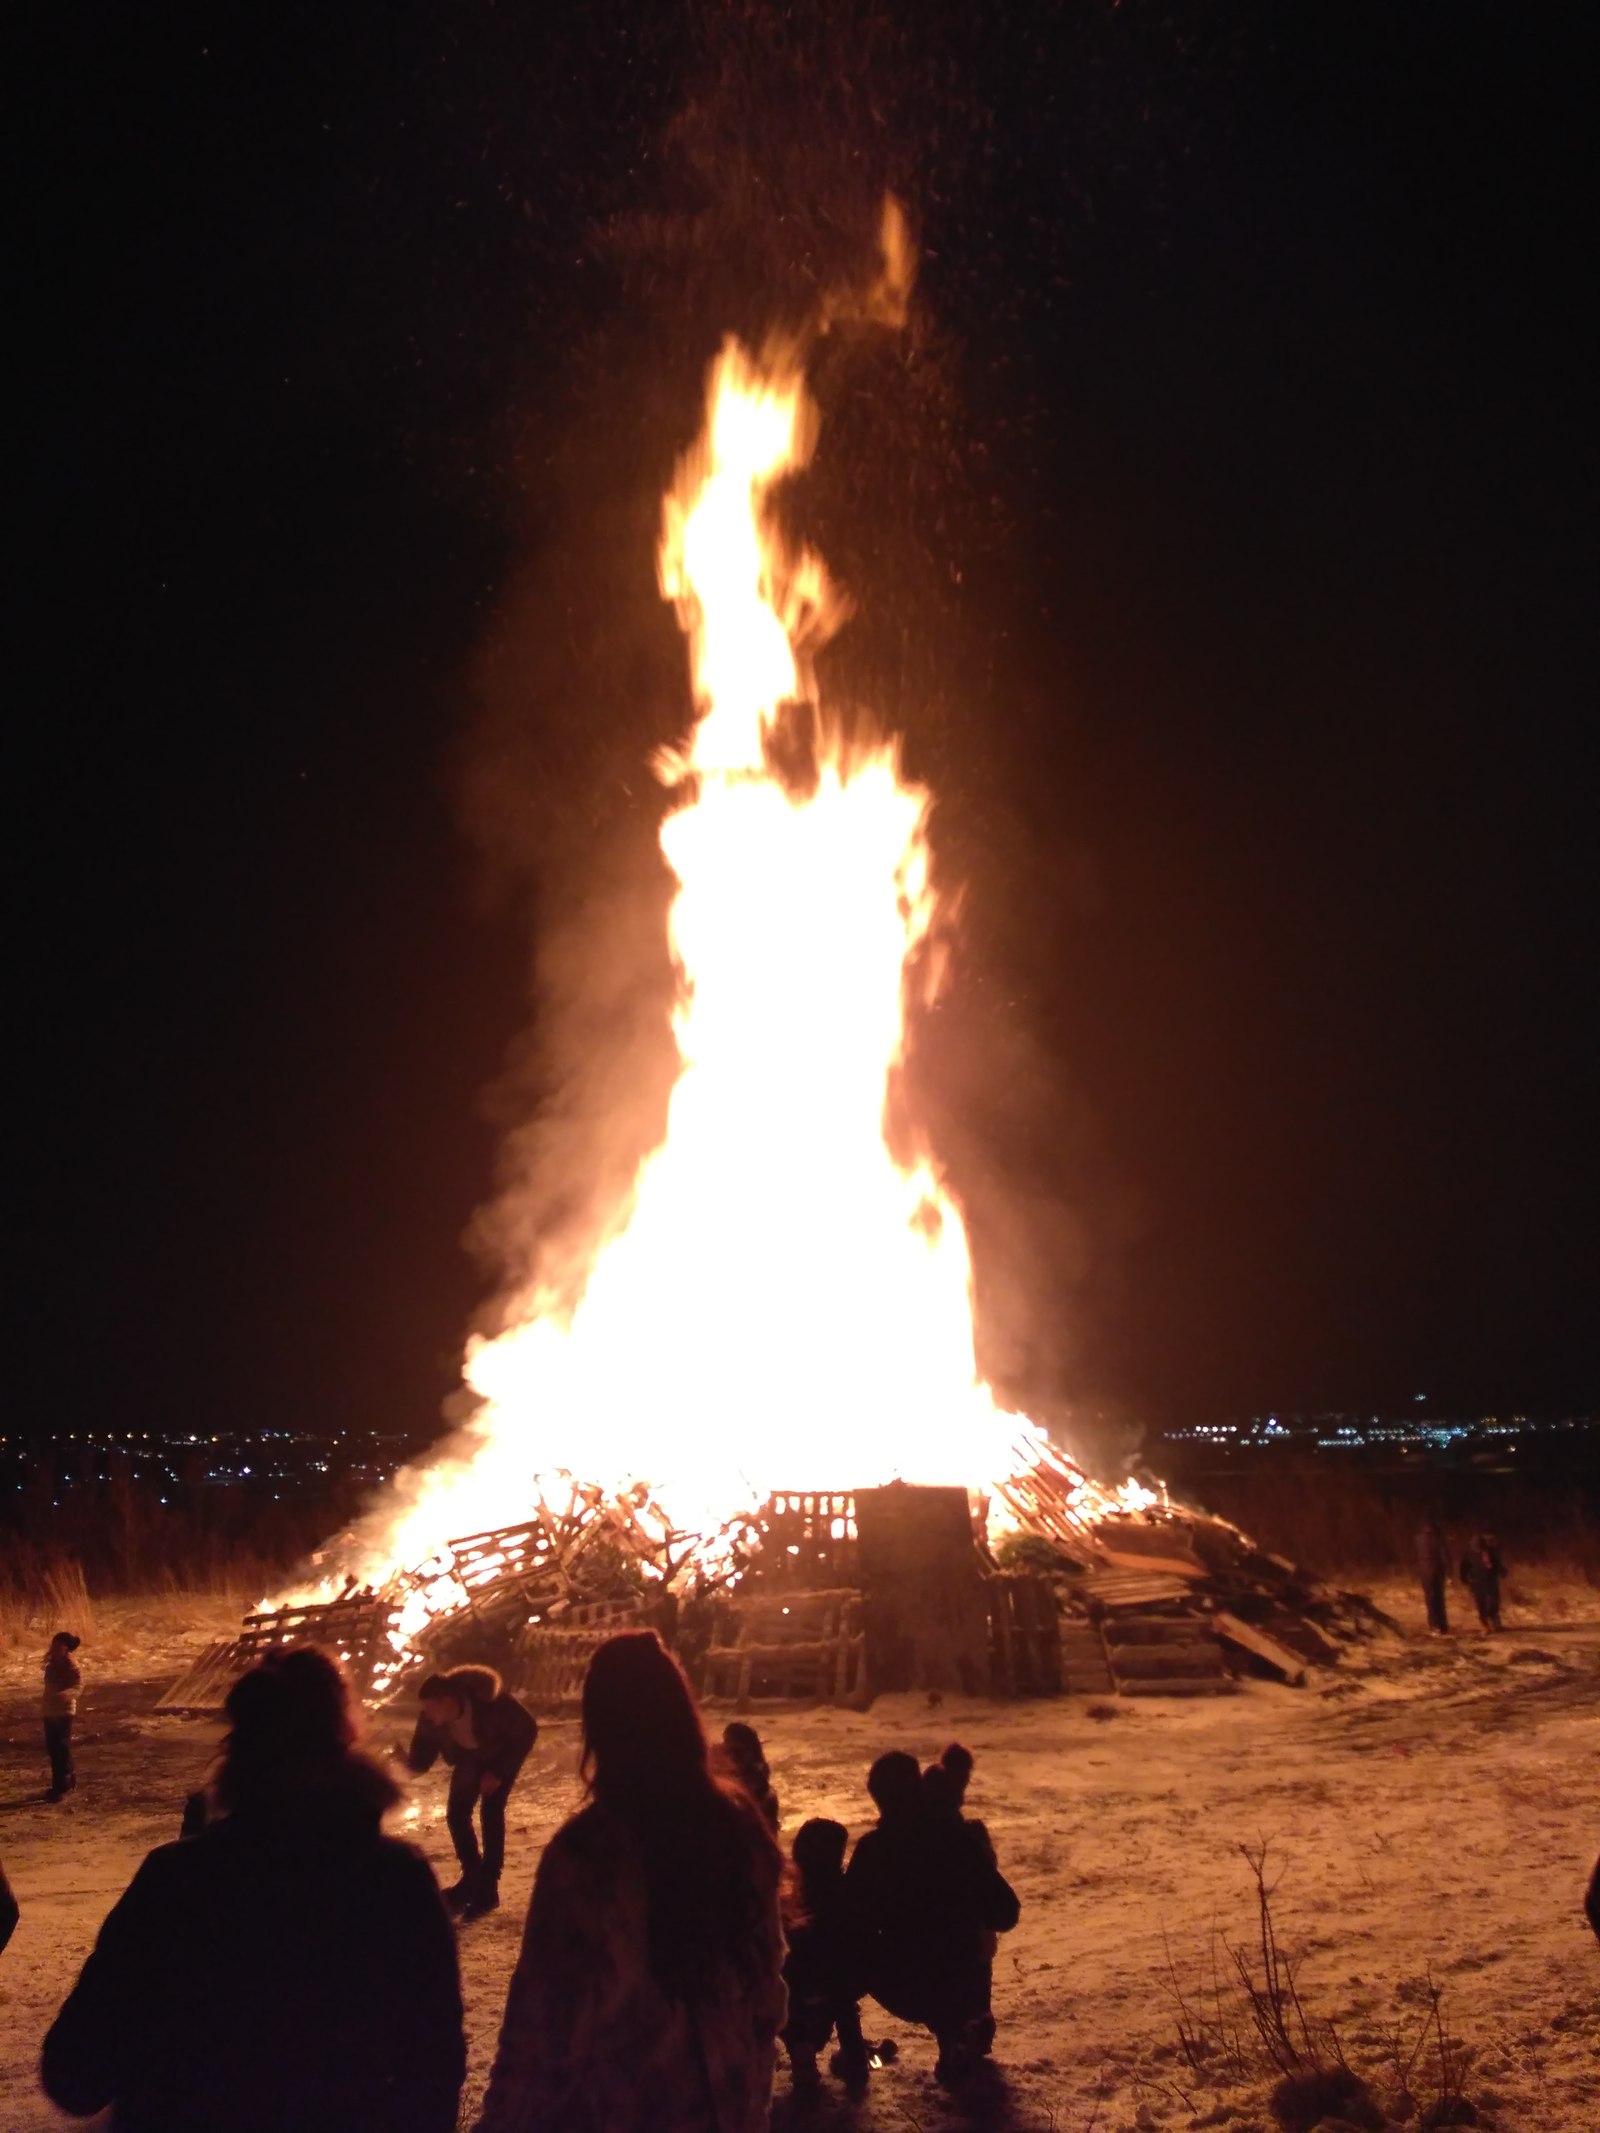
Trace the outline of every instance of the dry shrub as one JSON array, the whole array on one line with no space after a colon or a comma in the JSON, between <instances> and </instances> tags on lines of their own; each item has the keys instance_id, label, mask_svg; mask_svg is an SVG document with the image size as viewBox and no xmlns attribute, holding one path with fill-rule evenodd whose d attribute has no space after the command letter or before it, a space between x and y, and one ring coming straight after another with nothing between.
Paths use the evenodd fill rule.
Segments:
<instances>
[{"instance_id":1,"label":"dry shrub","mask_svg":"<svg viewBox=\"0 0 1600 2133\"><path fill-rule=\"evenodd\" d=\"M1267 2105L1282 2133L1307 2133L1331 2125L1377 2130L1394 2118L1416 2116L1420 2128L1477 2124L1477 2112L1462 2090L1468 2054L1446 2028L1442 1992L1430 1975L1410 1988L1409 1998L1423 2008L1414 2034L1391 2026L1369 2064L1353 2065L1335 2022L1308 2010L1300 1989L1296 1960L1282 1943L1271 1905L1278 1883L1268 1877L1269 1846L1264 1839L1257 1847L1240 1846L1254 1882L1257 1915L1254 1942L1237 1947L1213 1931L1198 1986L1184 1987L1168 1944L1165 1987L1176 2008L1178 2045L1191 2071L1232 2082L1271 2082Z\"/></svg>"},{"instance_id":2,"label":"dry shrub","mask_svg":"<svg viewBox=\"0 0 1600 2133\"><path fill-rule=\"evenodd\" d=\"M39 1549L22 1542L8 1549L4 1579L0 1584L0 1647L33 1641L41 1634L67 1628L86 1638L93 1631L94 1611L82 1565L74 1556Z\"/></svg>"}]
</instances>

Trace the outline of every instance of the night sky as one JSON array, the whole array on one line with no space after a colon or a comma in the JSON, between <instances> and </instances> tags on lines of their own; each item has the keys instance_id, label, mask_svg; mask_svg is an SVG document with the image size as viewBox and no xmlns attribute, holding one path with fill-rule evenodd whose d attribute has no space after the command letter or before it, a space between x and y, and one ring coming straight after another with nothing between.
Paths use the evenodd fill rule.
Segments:
<instances>
[{"instance_id":1,"label":"night sky","mask_svg":"<svg viewBox=\"0 0 1600 2133\"><path fill-rule=\"evenodd\" d=\"M826 424L816 477L797 499L862 613L837 648L836 685L907 733L909 765L935 785L941 874L968 886L952 993L917 1035L913 1098L972 1213L985 1359L1014 1398L1174 1420L1286 1405L1563 1408L1600 1402L1596 1248L1595 593L1593 17L1510 6L1064 6L1053 11L739 4L600 8L281 4L76 7L13 22L12 445L12 838L13 1427L431 1427L495 1270L465 1234L493 1193L502 1130L554 1102L585 1034L637 1036L638 1001L573 1018L584 930L651 907L649 751L685 722L683 659L650 560L658 500L720 330L792 318L855 257L886 183L907 199L924 251L917 326L903 348L834 335L817 363Z\"/></svg>"}]
</instances>

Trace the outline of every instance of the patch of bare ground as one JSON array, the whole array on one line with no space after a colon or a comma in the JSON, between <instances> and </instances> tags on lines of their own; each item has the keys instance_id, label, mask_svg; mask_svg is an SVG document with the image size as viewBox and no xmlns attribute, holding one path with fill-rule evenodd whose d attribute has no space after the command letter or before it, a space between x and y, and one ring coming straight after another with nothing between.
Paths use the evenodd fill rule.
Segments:
<instances>
[{"instance_id":1,"label":"patch of bare ground","mask_svg":"<svg viewBox=\"0 0 1600 2133\"><path fill-rule=\"evenodd\" d=\"M1600 2121L1600 1954L1579 1907L1599 1835L1600 1623L1578 1608L1510 1612L1500 1639L1403 1637L1377 1646L1298 1691L1255 1683L1230 1698L1118 1705L1115 1723L1097 1722L1084 1698L1012 1706L881 1698L867 1714L819 1710L758 1714L790 1832L809 1814L835 1814L858 1833L870 1818L862 1782L869 1759L886 1745L931 1755L953 1736L977 1756L972 1800L1024 1902L1019 1929L1002 1941L995 1975L996 2063L984 2080L960 2095L934 2082L930 2042L868 2009L868 2033L898 2039L896 2064L875 2075L864 2104L830 2084L816 2103L799 2103L781 2073L772 2115L774 2133L1153 2133L1192 2126L1278 2133L1271 2092L1286 2076L1262 2052L1229 1946L1242 1950L1261 1979L1260 1916L1244 1846L1269 1845L1274 1929L1311 2028L1336 2043L1384 2112L1406 2108L1392 2065L1428 2033L1410 2077L1410 2116L1391 2121L1420 2127L1437 2101L1440 2038L1462 2096L1499 2133L1590 2133ZM38 2044L102 1919L145 1851L174 1835L184 1793L215 1752L215 1724L153 1715L153 1686L238 1609L190 1624L183 1608L210 1604L100 1602L85 1653L79 1791L60 1807L38 1798L45 1776L34 1696L38 1652L5 1653L0 1674L0 1848L24 1909L13 1946L0 1958L0 2127L22 2133L62 2123L34 2087ZM505 1908L462 1933L472 2071L465 2122L485 2080L538 1847L578 1798L575 1727L547 1721L533 1762L513 1795ZM448 1867L442 1784L419 1780L401 1827ZM379 1746L399 1741L398 1714L378 1715L372 1733Z\"/></svg>"}]
</instances>

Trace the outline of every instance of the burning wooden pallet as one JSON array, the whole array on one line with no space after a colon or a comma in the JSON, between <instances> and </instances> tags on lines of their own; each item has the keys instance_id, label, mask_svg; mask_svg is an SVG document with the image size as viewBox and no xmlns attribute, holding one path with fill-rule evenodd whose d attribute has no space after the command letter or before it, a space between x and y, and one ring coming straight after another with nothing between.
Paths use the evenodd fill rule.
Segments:
<instances>
[{"instance_id":1,"label":"burning wooden pallet","mask_svg":"<svg viewBox=\"0 0 1600 2133\"><path fill-rule=\"evenodd\" d=\"M585 1675L594 1653L608 1638L630 1629L652 1626L647 1608L637 1602L602 1602L579 1604L550 1619L527 1622L517 1636L511 1660L505 1671L506 1687L543 1711L573 1705L579 1700Z\"/></svg>"},{"instance_id":2,"label":"burning wooden pallet","mask_svg":"<svg viewBox=\"0 0 1600 2133\"><path fill-rule=\"evenodd\" d=\"M755 1524L762 1584L829 1589L855 1588L859 1583L855 1493L851 1492L791 1492L776 1493L767 1500Z\"/></svg>"},{"instance_id":3,"label":"burning wooden pallet","mask_svg":"<svg viewBox=\"0 0 1600 2133\"><path fill-rule=\"evenodd\" d=\"M183 1676L157 1700L155 1709L188 1712L220 1710L233 1683L271 1649L314 1643L338 1658L358 1690L366 1694L389 1649L388 1636L395 1610L383 1600L370 1594L323 1603L258 1613L245 1617L240 1636L210 1644Z\"/></svg>"}]
</instances>

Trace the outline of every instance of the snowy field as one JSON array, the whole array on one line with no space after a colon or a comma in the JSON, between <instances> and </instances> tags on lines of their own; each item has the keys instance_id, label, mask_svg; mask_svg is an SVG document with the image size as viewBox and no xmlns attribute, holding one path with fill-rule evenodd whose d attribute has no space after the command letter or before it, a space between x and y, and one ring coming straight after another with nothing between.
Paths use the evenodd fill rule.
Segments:
<instances>
[{"instance_id":1,"label":"snowy field","mask_svg":"<svg viewBox=\"0 0 1600 2133\"><path fill-rule=\"evenodd\" d=\"M796 2106L781 2073L772 2117L777 2133L982 2127L1120 2133L1195 2125L1272 2133L1267 2078L1214 2053L1198 2068L1180 2047L1169 1955L1198 2020L1215 2028L1210 1952L1219 1933L1248 1948L1256 1926L1253 1883L1239 1847L1267 1840L1280 1881L1273 1909L1311 2015L1333 2020L1352 2063L1373 2068L1382 2098L1387 2037L1409 2052L1426 2024L1432 1975L1478 2119L1502 2133L1594 2133L1600 2126L1600 1952L1581 1915L1582 1886L1600 1841L1600 1618L1589 1596L1549 1587L1512 1590L1502 1637L1425 1641L1409 1593L1379 1595L1411 1630L1296 1691L1255 1683L1228 1697L1095 1704L1082 1697L1013 1706L883 1699L866 1715L820 1710L761 1717L787 1830L822 1812L862 1829L871 1816L862 1781L870 1757L891 1744L928 1756L957 1736L978 1755L970 1808L986 1820L1024 1907L1021 1926L1002 1942L993 1998L1000 2026L993 2072L975 2093L948 2097L933 2082L931 2044L866 2009L868 2036L898 2036L902 2052L857 2109L831 2083L821 2102ZM0 1851L23 1907L22 1925L0 1964L0 2128L15 2133L65 2124L35 2090L37 2046L106 1912L147 1849L176 1835L182 1796L203 1775L217 1738L215 1725L153 1715L149 1703L201 1639L231 1625L213 1602L102 1603L86 1636L77 1794L47 1806L34 1694L42 1635L0 1653ZM539 1844L577 1799L575 1727L550 1721L512 1801L505 1908L461 1938L472 2052L468 2107L484 2081ZM442 1780L415 1783L403 1826L447 1875ZM1411 2085L1424 2114L1437 2086L1438 2036L1421 2051ZM395 1743L400 1722L377 1719L374 1744Z\"/></svg>"}]
</instances>

